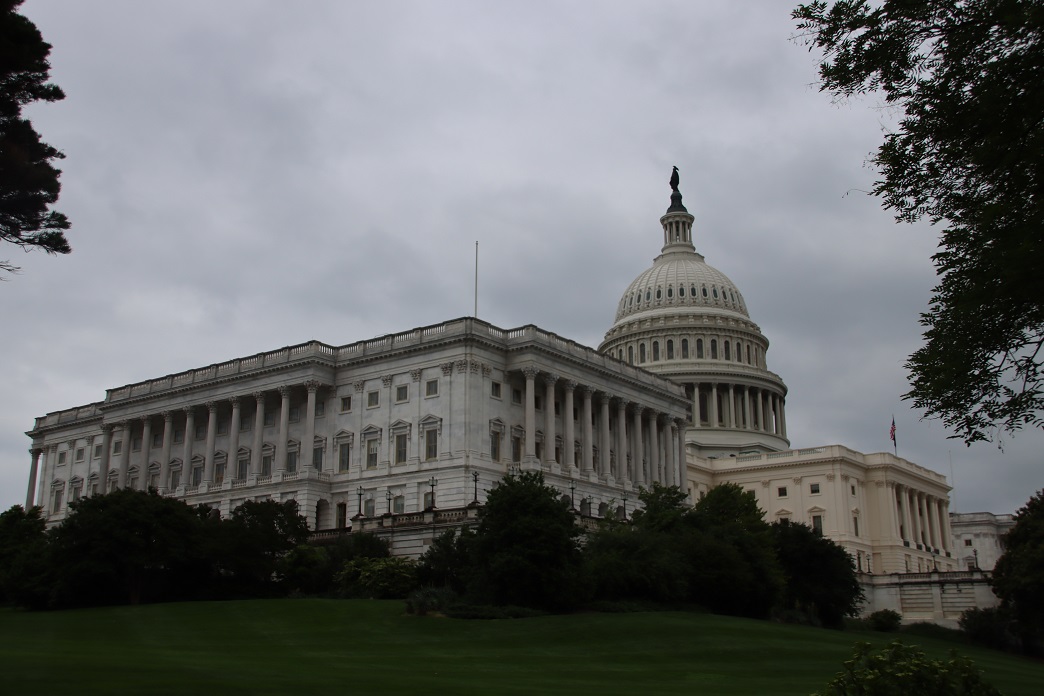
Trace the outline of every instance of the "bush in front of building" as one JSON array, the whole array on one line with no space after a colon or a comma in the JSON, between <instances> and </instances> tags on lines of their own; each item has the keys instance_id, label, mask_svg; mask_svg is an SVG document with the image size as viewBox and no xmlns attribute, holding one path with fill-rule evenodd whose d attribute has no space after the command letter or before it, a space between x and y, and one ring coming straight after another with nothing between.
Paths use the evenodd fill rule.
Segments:
<instances>
[{"instance_id":1,"label":"bush in front of building","mask_svg":"<svg viewBox=\"0 0 1044 696\"><path fill-rule=\"evenodd\" d=\"M361 557L348 561L337 577L337 583L342 597L349 598L393 599L404 599L418 586L417 577L417 564L413 560L402 557L374 558Z\"/></svg>"},{"instance_id":2,"label":"bush in front of building","mask_svg":"<svg viewBox=\"0 0 1044 696\"><path fill-rule=\"evenodd\" d=\"M972 608L963 612L959 620L959 626L970 641L992 648L1006 651L1017 652L1019 648L1019 641L1015 632L1011 612L1005 607L993 607L989 608Z\"/></svg>"},{"instance_id":3,"label":"bush in front of building","mask_svg":"<svg viewBox=\"0 0 1044 696\"><path fill-rule=\"evenodd\" d=\"M844 663L842 671L821 691L813 696L844 696L855 694L866 696L1000 696L1000 692L982 679L981 673L969 658L952 653L950 659L946 661L931 659L919 648L896 641L876 652L868 642L857 643L852 658Z\"/></svg>"},{"instance_id":4,"label":"bush in front of building","mask_svg":"<svg viewBox=\"0 0 1044 696\"><path fill-rule=\"evenodd\" d=\"M902 622L902 616L898 612L888 609L884 609L873 612L865 618L867 627L874 631L885 632L895 632L900 629Z\"/></svg>"}]
</instances>

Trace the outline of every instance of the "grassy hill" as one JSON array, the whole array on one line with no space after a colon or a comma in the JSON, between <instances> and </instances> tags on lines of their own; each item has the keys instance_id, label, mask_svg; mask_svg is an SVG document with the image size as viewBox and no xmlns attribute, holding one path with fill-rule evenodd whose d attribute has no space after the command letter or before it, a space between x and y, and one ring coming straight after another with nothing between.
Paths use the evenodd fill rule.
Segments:
<instances>
[{"instance_id":1,"label":"grassy hill","mask_svg":"<svg viewBox=\"0 0 1044 696\"><path fill-rule=\"evenodd\" d=\"M171 604L47 613L0 611L0 666L5 694L184 694L202 691L227 696L234 694L572 694L806 694L825 685L859 639L883 645L896 636L887 634L831 631L691 613L590 614L493 621L469 621L405 616L402 602L318 600L313 599ZM942 658L953 646L969 656L1006 695L1039 694L1044 678L1044 664L940 640L903 637Z\"/></svg>"}]
</instances>

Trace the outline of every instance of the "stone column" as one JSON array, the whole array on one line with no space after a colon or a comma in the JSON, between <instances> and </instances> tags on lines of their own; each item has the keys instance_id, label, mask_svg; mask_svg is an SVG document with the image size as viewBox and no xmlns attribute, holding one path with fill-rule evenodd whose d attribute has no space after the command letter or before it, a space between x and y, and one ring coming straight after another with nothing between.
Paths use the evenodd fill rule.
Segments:
<instances>
[{"instance_id":1,"label":"stone column","mask_svg":"<svg viewBox=\"0 0 1044 696\"><path fill-rule=\"evenodd\" d=\"M915 543L912 502L909 488L903 484L900 494L903 506L903 518L905 535L903 540L911 543Z\"/></svg>"},{"instance_id":2,"label":"stone column","mask_svg":"<svg viewBox=\"0 0 1044 696\"><path fill-rule=\"evenodd\" d=\"M575 424L573 416L574 408L574 391L577 385L575 381L567 379L564 383L564 409L562 417L564 424L564 439L563 450L565 466L569 471L571 475L576 468L574 445L575 439Z\"/></svg>"},{"instance_id":3,"label":"stone column","mask_svg":"<svg viewBox=\"0 0 1044 696\"><path fill-rule=\"evenodd\" d=\"M184 409L186 418L185 425L183 449L183 460L180 486L187 487L192 485L192 466L193 446L195 431L195 416L194 407L189 407Z\"/></svg>"},{"instance_id":4,"label":"stone column","mask_svg":"<svg viewBox=\"0 0 1044 696\"><path fill-rule=\"evenodd\" d=\"M535 378L538 371L533 367L527 367L522 370L525 377L525 448L523 461L532 462L536 456L536 437L535 394Z\"/></svg>"},{"instance_id":5,"label":"stone column","mask_svg":"<svg viewBox=\"0 0 1044 696\"><path fill-rule=\"evenodd\" d=\"M102 424L102 453L99 465L99 493L104 495L107 491L107 484L110 462L112 432L113 426L110 424Z\"/></svg>"},{"instance_id":6,"label":"stone column","mask_svg":"<svg viewBox=\"0 0 1044 696\"><path fill-rule=\"evenodd\" d=\"M644 485L645 481L644 476L644 451L642 431L645 409L636 404L634 408L633 417L634 447L633 456L634 478L634 485L637 487Z\"/></svg>"},{"instance_id":7,"label":"stone column","mask_svg":"<svg viewBox=\"0 0 1044 696\"><path fill-rule=\"evenodd\" d=\"M665 434L666 444L666 453L665 484L669 486L677 485L676 476L676 435L675 426L673 421L669 421ZM732 394L730 385L730 404L732 401Z\"/></svg>"},{"instance_id":8,"label":"stone column","mask_svg":"<svg viewBox=\"0 0 1044 696\"><path fill-rule=\"evenodd\" d=\"M719 426L718 401L717 383L711 383L711 395L709 407L710 426L715 428Z\"/></svg>"},{"instance_id":9,"label":"stone column","mask_svg":"<svg viewBox=\"0 0 1044 696\"><path fill-rule=\"evenodd\" d=\"M920 497L920 493L916 492L911 495L914 506L912 512L914 519L915 543L923 545L925 538L922 523Z\"/></svg>"},{"instance_id":10,"label":"stone column","mask_svg":"<svg viewBox=\"0 0 1044 696\"><path fill-rule=\"evenodd\" d=\"M890 483L880 480L875 482L877 491L877 501L880 535L880 542L887 544L891 538L888 520L892 519L888 514L888 503L887 499L891 491ZM851 514L847 506L838 514ZM868 532L871 530L862 530Z\"/></svg>"},{"instance_id":11,"label":"stone column","mask_svg":"<svg viewBox=\"0 0 1044 696\"><path fill-rule=\"evenodd\" d=\"M254 426L252 447L250 473L255 477L261 475L262 469L262 453L263 447L265 396L262 391L253 392L256 404L256 409L254 419Z\"/></svg>"},{"instance_id":12,"label":"stone column","mask_svg":"<svg viewBox=\"0 0 1044 696\"><path fill-rule=\"evenodd\" d=\"M582 407L582 460L582 474L587 475L593 471L593 451L592 396L593 390L587 386L581 387L583 396Z\"/></svg>"},{"instance_id":13,"label":"stone column","mask_svg":"<svg viewBox=\"0 0 1044 696\"><path fill-rule=\"evenodd\" d=\"M727 422L727 426L730 428L735 428L735 402L734 385L730 383L728 386L728 396L729 410Z\"/></svg>"},{"instance_id":14,"label":"stone column","mask_svg":"<svg viewBox=\"0 0 1044 696\"><path fill-rule=\"evenodd\" d=\"M170 479L170 468L171 452L173 436L173 413L170 411L164 411L162 415L164 419L164 427L161 453L160 484L159 489L162 494L169 489Z\"/></svg>"},{"instance_id":15,"label":"stone column","mask_svg":"<svg viewBox=\"0 0 1044 696\"><path fill-rule=\"evenodd\" d=\"M289 434L290 388L291 387L284 385L277 388L281 397L281 405L279 425L276 446L276 459L274 467L278 472L286 472L287 456L287 442Z\"/></svg>"},{"instance_id":16,"label":"stone column","mask_svg":"<svg viewBox=\"0 0 1044 696\"><path fill-rule=\"evenodd\" d=\"M122 440L121 449L118 459L118 472L117 487L121 489L126 487L127 483L127 476L129 465L129 458L131 446L130 438L131 434L130 421L123 421L118 424L121 428L121 436Z\"/></svg>"},{"instance_id":17,"label":"stone column","mask_svg":"<svg viewBox=\"0 0 1044 696\"><path fill-rule=\"evenodd\" d=\"M785 440L787 437L785 411L785 397L781 396L779 398L779 408L780 430L781 435Z\"/></svg>"},{"instance_id":18,"label":"stone column","mask_svg":"<svg viewBox=\"0 0 1044 696\"><path fill-rule=\"evenodd\" d=\"M38 448L33 448L29 450L32 458L30 474L28 483L27 494L25 509L27 512L34 506L35 494L35 489L37 480L39 460L42 450Z\"/></svg>"},{"instance_id":19,"label":"stone column","mask_svg":"<svg viewBox=\"0 0 1044 696\"><path fill-rule=\"evenodd\" d=\"M649 434L649 483L660 482L659 460L660 438L658 423L658 414L650 409L647 414L647 423Z\"/></svg>"},{"instance_id":20,"label":"stone column","mask_svg":"<svg viewBox=\"0 0 1044 696\"><path fill-rule=\"evenodd\" d=\"M940 512L943 523L944 537L944 542L946 545L946 550L951 552L951 556L954 556L953 538L948 509L948 500L944 499L940 499Z\"/></svg>"},{"instance_id":21,"label":"stone column","mask_svg":"<svg viewBox=\"0 0 1044 696\"><path fill-rule=\"evenodd\" d=\"M691 410L692 410L692 422L694 428L701 428L700 390L700 383L697 382L693 384L693 398Z\"/></svg>"},{"instance_id":22,"label":"stone column","mask_svg":"<svg viewBox=\"0 0 1044 696\"><path fill-rule=\"evenodd\" d=\"M767 430L764 418L764 391L759 389L757 392L757 408L758 430L761 431L767 431Z\"/></svg>"},{"instance_id":23,"label":"stone column","mask_svg":"<svg viewBox=\"0 0 1044 696\"><path fill-rule=\"evenodd\" d=\"M207 484L212 484L214 480L216 445L216 436L218 403L214 401L210 401L206 403L208 410L208 422L206 436L206 448L204 466L203 482Z\"/></svg>"},{"instance_id":24,"label":"stone column","mask_svg":"<svg viewBox=\"0 0 1044 696\"><path fill-rule=\"evenodd\" d=\"M142 444L142 459L140 467L140 490L145 491L149 490L149 478L150 454L152 443L152 421L151 416L146 416L142 418L143 427Z\"/></svg>"},{"instance_id":25,"label":"stone column","mask_svg":"<svg viewBox=\"0 0 1044 696\"><path fill-rule=\"evenodd\" d=\"M554 408L555 398L555 385L559 376L552 374L544 374L545 392L545 404L544 409L545 413L544 426L544 462L549 463L555 462L555 443L556 439L555 424L555 412Z\"/></svg>"},{"instance_id":26,"label":"stone column","mask_svg":"<svg viewBox=\"0 0 1044 696\"><path fill-rule=\"evenodd\" d=\"M617 481L628 481L627 462L628 452L626 432L626 426L627 422L626 415L627 401L618 398L615 403L617 416L617 444L616 449L617 455L616 462L617 462L615 474Z\"/></svg>"},{"instance_id":27,"label":"stone column","mask_svg":"<svg viewBox=\"0 0 1044 696\"><path fill-rule=\"evenodd\" d=\"M687 462L685 444L685 424L681 419L675 420L677 441L676 445L678 457L677 464L677 484L684 493L688 494L687 479Z\"/></svg>"},{"instance_id":28,"label":"stone column","mask_svg":"<svg viewBox=\"0 0 1044 696\"><path fill-rule=\"evenodd\" d=\"M751 402L752 388L749 386L745 386L744 389L743 401L744 415L744 425L745 429L752 430L753 428L752 413Z\"/></svg>"},{"instance_id":29,"label":"stone column","mask_svg":"<svg viewBox=\"0 0 1044 696\"><path fill-rule=\"evenodd\" d=\"M934 496L925 496L925 507L927 523L929 534L929 545L934 549L941 547L938 524L938 520L935 513L935 509L936 505Z\"/></svg>"},{"instance_id":30,"label":"stone column","mask_svg":"<svg viewBox=\"0 0 1044 696\"><path fill-rule=\"evenodd\" d=\"M299 462L299 470L306 468L314 468L313 464L315 432L315 412L317 392L321 385L319 381L311 380L305 383L307 394L304 437L300 447ZM418 400L423 398L418 391Z\"/></svg>"},{"instance_id":31,"label":"stone column","mask_svg":"<svg viewBox=\"0 0 1044 696\"><path fill-rule=\"evenodd\" d=\"M600 396L600 444L601 452L599 473L603 480L607 480L612 476L611 467L611 455L610 420L609 404L611 396L603 392Z\"/></svg>"},{"instance_id":32,"label":"stone column","mask_svg":"<svg viewBox=\"0 0 1044 696\"><path fill-rule=\"evenodd\" d=\"M229 429L229 438L228 453L226 459L226 470L225 475L228 480L236 480L238 477L238 459L239 439L241 427L241 405L239 396L232 396L229 400L231 407L231 419Z\"/></svg>"}]
</instances>

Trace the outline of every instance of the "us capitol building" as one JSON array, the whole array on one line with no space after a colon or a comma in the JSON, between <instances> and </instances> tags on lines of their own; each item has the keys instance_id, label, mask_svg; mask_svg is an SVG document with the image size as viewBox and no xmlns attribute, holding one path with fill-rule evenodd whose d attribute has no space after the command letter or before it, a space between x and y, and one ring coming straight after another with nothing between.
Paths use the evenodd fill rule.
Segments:
<instances>
[{"instance_id":1,"label":"us capitol building","mask_svg":"<svg viewBox=\"0 0 1044 696\"><path fill-rule=\"evenodd\" d=\"M473 520L487 490L511 470L539 470L584 520L634 512L640 489L655 483L680 486L694 500L718 483L733 482L754 493L769 521L788 519L810 525L843 546L852 555L868 587L869 608L897 608L909 617L945 618L975 604L990 603L981 586L948 595L939 577L972 575L954 550L946 477L889 453L862 454L837 444L792 450L787 436L786 385L766 364L769 342L752 319L737 285L698 254L693 242L693 217L683 204L674 173L669 208L660 219L663 247L651 266L625 288L603 343L595 350L532 325L505 330L475 318L462 318L342 346L312 341L107 390L103 401L54 412L34 419L27 505L41 504L49 523L59 523L77 498L122 487L154 489L192 504L207 504L225 516L246 500L296 500L318 537L363 529L388 538L396 554L419 556L438 532Z\"/></svg>"}]
</instances>

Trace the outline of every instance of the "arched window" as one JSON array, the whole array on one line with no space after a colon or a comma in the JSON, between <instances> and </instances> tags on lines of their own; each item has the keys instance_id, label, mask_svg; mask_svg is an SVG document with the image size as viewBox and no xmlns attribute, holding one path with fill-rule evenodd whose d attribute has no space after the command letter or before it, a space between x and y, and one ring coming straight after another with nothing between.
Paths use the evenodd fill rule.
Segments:
<instances>
[{"instance_id":1,"label":"arched window","mask_svg":"<svg viewBox=\"0 0 1044 696\"><path fill-rule=\"evenodd\" d=\"M627 353L628 357L627 359L629 364L634 364L634 353L633 346L628 346Z\"/></svg>"},{"instance_id":2,"label":"arched window","mask_svg":"<svg viewBox=\"0 0 1044 696\"><path fill-rule=\"evenodd\" d=\"M685 290L684 285L680 285L678 293L679 293L679 297L683 298L685 295Z\"/></svg>"},{"instance_id":3,"label":"arched window","mask_svg":"<svg viewBox=\"0 0 1044 696\"><path fill-rule=\"evenodd\" d=\"M682 359L689 359L689 346L688 339L683 338L681 343Z\"/></svg>"},{"instance_id":4,"label":"arched window","mask_svg":"<svg viewBox=\"0 0 1044 696\"><path fill-rule=\"evenodd\" d=\"M731 360L730 342L726 339L723 343L724 355L724 360Z\"/></svg>"},{"instance_id":5,"label":"arched window","mask_svg":"<svg viewBox=\"0 0 1044 696\"><path fill-rule=\"evenodd\" d=\"M651 300L651 291L647 289L645 295L645 301L648 302Z\"/></svg>"},{"instance_id":6,"label":"arched window","mask_svg":"<svg viewBox=\"0 0 1044 696\"><path fill-rule=\"evenodd\" d=\"M652 345L653 361L660 361L660 350L658 341L653 341Z\"/></svg>"},{"instance_id":7,"label":"arched window","mask_svg":"<svg viewBox=\"0 0 1044 696\"><path fill-rule=\"evenodd\" d=\"M673 340L668 339L666 343L667 360L674 360L674 345Z\"/></svg>"},{"instance_id":8,"label":"arched window","mask_svg":"<svg viewBox=\"0 0 1044 696\"><path fill-rule=\"evenodd\" d=\"M668 286L667 289L667 298L669 299L673 299L673 286Z\"/></svg>"},{"instance_id":9,"label":"arched window","mask_svg":"<svg viewBox=\"0 0 1044 696\"><path fill-rule=\"evenodd\" d=\"M661 301L662 297L662 288L658 286L656 290L656 299Z\"/></svg>"},{"instance_id":10,"label":"arched window","mask_svg":"<svg viewBox=\"0 0 1044 696\"><path fill-rule=\"evenodd\" d=\"M751 364L751 346L748 344L746 347L746 360L747 364Z\"/></svg>"},{"instance_id":11,"label":"arched window","mask_svg":"<svg viewBox=\"0 0 1044 696\"><path fill-rule=\"evenodd\" d=\"M643 365L646 361L646 348L644 342L639 345L639 363Z\"/></svg>"},{"instance_id":12,"label":"arched window","mask_svg":"<svg viewBox=\"0 0 1044 696\"><path fill-rule=\"evenodd\" d=\"M718 347L716 339L711 339L710 343L711 359L718 359Z\"/></svg>"},{"instance_id":13,"label":"arched window","mask_svg":"<svg viewBox=\"0 0 1044 696\"><path fill-rule=\"evenodd\" d=\"M715 285L712 289L713 298L716 300L719 298L718 290Z\"/></svg>"},{"instance_id":14,"label":"arched window","mask_svg":"<svg viewBox=\"0 0 1044 696\"><path fill-rule=\"evenodd\" d=\"M704 343L702 338L698 338L696 341L696 359L704 359Z\"/></svg>"},{"instance_id":15,"label":"arched window","mask_svg":"<svg viewBox=\"0 0 1044 696\"><path fill-rule=\"evenodd\" d=\"M705 299L708 297L708 292L706 286L704 286L706 285L702 286L702 294Z\"/></svg>"}]
</instances>

